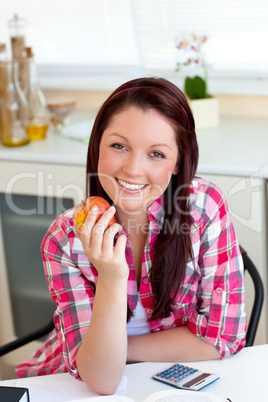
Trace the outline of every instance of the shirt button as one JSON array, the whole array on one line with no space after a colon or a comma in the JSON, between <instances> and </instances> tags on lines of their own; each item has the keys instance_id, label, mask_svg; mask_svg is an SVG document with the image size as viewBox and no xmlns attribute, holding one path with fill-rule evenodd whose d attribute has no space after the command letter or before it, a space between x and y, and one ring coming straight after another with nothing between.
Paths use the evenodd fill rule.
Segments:
<instances>
[{"instance_id":1,"label":"shirt button","mask_svg":"<svg viewBox=\"0 0 268 402\"><path fill-rule=\"evenodd\" d=\"M215 290L217 294L222 294L223 290L221 287L217 287Z\"/></svg>"},{"instance_id":2,"label":"shirt button","mask_svg":"<svg viewBox=\"0 0 268 402\"><path fill-rule=\"evenodd\" d=\"M143 280L143 283L147 285L148 285L149 281L149 280L146 276Z\"/></svg>"},{"instance_id":3,"label":"shirt button","mask_svg":"<svg viewBox=\"0 0 268 402\"><path fill-rule=\"evenodd\" d=\"M153 309L149 308L147 308L147 312L148 314L152 314L153 313Z\"/></svg>"},{"instance_id":4,"label":"shirt button","mask_svg":"<svg viewBox=\"0 0 268 402\"><path fill-rule=\"evenodd\" d=\"M153 331L153 332L157 332L160 331L160 328L155 328Z\"/></svg>"}]
</instances>

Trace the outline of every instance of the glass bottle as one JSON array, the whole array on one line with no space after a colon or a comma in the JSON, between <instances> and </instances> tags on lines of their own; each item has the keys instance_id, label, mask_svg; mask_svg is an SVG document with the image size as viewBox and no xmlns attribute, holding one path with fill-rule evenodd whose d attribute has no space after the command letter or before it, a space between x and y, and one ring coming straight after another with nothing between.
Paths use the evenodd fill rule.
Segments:
<instances>
[{"instance_id":1,"label":"glass bottle","mask_svg":"<svg viewBox=\"0 0 268 402\"><path fill-rule=\"evenodd\" d=\"M7 57L6 44L4 43L0 43L0 62L5 62L7 61Z\"/></svg>"},{"instance_id":2,"label":"glass bottle","mask_svg":"<svg viewBox=\"0 0 268 402\"><path fill-rule=\"evenodd\" d=\"M25 56L24 51L25 53L25 32L27 23L25 19L19 17L15 13L13 18L9 20L8 25L11 42L12 60L22 60ZM18 67L19 71L18 70L18 75L20 86L23 90L25 82L25 64L21 63Z\"/></svg>"},{"instance_id":3,"label":"glass bottle","mask_svg":"<svg viewBox=\"0 0 268 402\"><path fill-rule=\"evenodd\" d=\"M25 126L28 116L28 107L26 98L19 84L18 75L18 68L19 66L17 61L13 61L11 62L4 62L0 63L0 109L2 125L2 142L4 146L15 147L24 145L29 143L29 138L26 131Z\"/></svg>"},{"instance_id":4,"label":"glass bottle","mask_svg":"<svg viewBox=\"0 0 268 402\"><path fill-rule=\"evenodd\" d=\"M49 120L50 116L46 105L46 101L40 85L33 54L32 49L28 47L26 50L26 57L24 63L26 63L26 79L24 88L24 92L28 103L29 114L28 117L28 121L26 125L26 130L30 140L40 140L46 138L46 134L48 129Z\"/></svg>"},{"instance_id":5,"label":"glass bottle","mask_svg":"<svg viewBox=\"0 0 268 402\"><path fill-rule=\"evenodd\" d=\"M0 64L3 64L4 67L5 65L5 64L7 61L7 56L6 47L5 43L0 43ZM3 86L2 82L4 82L4 78L3 80L1 77L0 75L0 102L0 104L2 99L3 99ZM1 113L0 114L0 141L2 141L3 135L3 126L2 122ZM2 68L0 68L0 74L2 73ZM0 109L1 108L1 104L0 105Z\"/></svg>"}]
</instances>

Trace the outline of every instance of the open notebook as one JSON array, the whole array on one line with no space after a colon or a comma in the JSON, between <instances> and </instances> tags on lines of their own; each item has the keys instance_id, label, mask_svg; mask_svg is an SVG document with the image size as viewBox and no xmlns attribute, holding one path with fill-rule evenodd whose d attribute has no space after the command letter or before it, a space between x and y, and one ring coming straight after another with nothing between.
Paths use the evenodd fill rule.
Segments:
<instances>
[{"instance_id":1,"label":"open notebook","mask_svg":"<svg viewBox=\"0 0 268 402\"><path fill-rule=\"evenodd\" d=\"M152 394L145 398L143 402L225 402L230 400L218 395L211 393L199 391L190 391L180 390L175 389L173 390L169 390L159 391ZM137 402L133 399L125 396L114 395L112 396L106 396L94 397L83 399L79 399L71 402Z\"/></svg>"}]
</instances>

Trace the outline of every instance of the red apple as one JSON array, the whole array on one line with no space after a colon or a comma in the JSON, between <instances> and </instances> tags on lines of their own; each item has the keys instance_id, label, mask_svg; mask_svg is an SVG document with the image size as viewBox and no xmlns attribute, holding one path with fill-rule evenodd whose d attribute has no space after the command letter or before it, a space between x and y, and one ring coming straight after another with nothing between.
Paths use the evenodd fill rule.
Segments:
<instances>
[{"instance_id":1,"label":"red apple","mask_svg":"<svg viewBox=\"0 0 268 402\"><path fill-rule=\"evenodd\" d=\"M80 232L82 228L89 211L93 208L92 207L96 205L98 208L98 215L96 221L97 222L105 211L110 208L110 204L103 198L98 196L93 196L88 198L83 201L78 205L75 208L73 216L73 220L75 224L75 225ZM108 224L107 228L112 225L115 221L114 215Z\"/></svg>"}]
</instances>

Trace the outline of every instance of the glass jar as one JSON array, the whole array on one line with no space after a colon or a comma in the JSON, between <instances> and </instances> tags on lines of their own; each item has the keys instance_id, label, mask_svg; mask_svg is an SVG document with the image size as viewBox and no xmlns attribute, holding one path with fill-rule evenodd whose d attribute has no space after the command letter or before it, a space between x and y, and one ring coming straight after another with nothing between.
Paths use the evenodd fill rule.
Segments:
<instances>
[{"instance_id":1,"label":"glass jar","mask_svg":"<svg viewBox=\"0 0 268 402\"><path fill-rule=\"evenodd\" d=\"M17 61L10 62L0 62L0 107L2 130L2 142L4 146L14 147L29 144L29 138L25 129L28 118L28 105L24 94L19 84L18 76L19 66Z\"/></svg>"},{"instance_id":2,"label":"glass jar","mask_svg":"<svg viewBox=\"0 0 268 402\"><path fill-rule=\"evenodd\" d=\"M28 103L28 120L26 126L26 130L30 140L40 140L46 138L46 135L48 128L50 116L46 105L46 101L39 82L39 78L37 72L36 66L31 48L26 48L26 58L20 63L25 63L26 79L24 88L24 92L26 99Z\"/></svg>"}]
</instances>

